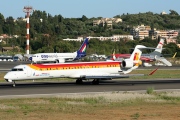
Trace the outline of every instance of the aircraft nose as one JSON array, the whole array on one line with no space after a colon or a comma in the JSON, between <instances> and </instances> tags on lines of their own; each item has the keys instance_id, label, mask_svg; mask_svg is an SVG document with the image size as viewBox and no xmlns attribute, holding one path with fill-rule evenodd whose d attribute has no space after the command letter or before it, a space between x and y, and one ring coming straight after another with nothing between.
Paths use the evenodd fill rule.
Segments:
<instances>
[{"instance_id":1,"label":"aircraft nose","mask_svg":"<svg viewBox=\"0 0 180 120\"><path fill-rule=\"evenodd\" d=\"M13 76L9 73L7 73L6 75L5 73L4 79L8 82L12 82L11 77Z\"/></svg>"}]
</instances>

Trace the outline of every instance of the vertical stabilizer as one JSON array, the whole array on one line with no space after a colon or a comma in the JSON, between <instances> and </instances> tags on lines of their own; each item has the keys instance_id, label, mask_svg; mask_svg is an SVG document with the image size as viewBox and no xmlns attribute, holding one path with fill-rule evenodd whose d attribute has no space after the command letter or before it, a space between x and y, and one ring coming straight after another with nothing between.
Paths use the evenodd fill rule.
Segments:
<instances>
[{"instance_id":1,"label":"vertical stabilizer","mask_svg":"<svg viewBox=\"0 0 180 120\"><path fill-rule=\"evenodd\" d=\"M136 45L135 49L134 50L129 59L124 59L126 60L122 61L121 66L123 68L129 68L127 70L123 70L123 73L126 74L137 68L138 68L138 67L140 63L140 58L142 54L142 51L139 49L146 48L145 46L141 45Z\"/></svg>"},{"instance_id":2,"label":"vertical stabilizer","mask_svg":"<svg viewBox=\"0 0 180 120\"><path fill-rule=\"evenodd\" d=\"M115 53L115 48L112 55L113 55L113 58L112 58L115 62L116 58Z\"/></svg>"},{"instance_id":3,"label":"vertical stabilizer","mask_svg":"<svg viewBox=\"0 0 180 120\"><path fill-rule=\"evenodd\" d=\"M143 52L139 49L146 48L145 46L141 45L137 45L134 50L130 57L130 60L132 60L134 64L139 65L139 61L142 53Z\"/></svg>"},{"instance_id":4,"label":"vertical stabilizer","mask_svg":"<svg viewBox=\"0 0 180 120\"><path fill-rule=\"evenodd\" d=\"M77 52L76 60L77 59L79 59L86 56L86 52L88 43L88 40L90 39L86 38L81 46Z\"/></svg>"},{"instance_id":5,"label":"vertical stabilizer","mask_svg":"<svg viewBox=\"0 0 180 120\"><path fill-rule=\"evenodd\" d=\"M155 50L153 50L155 51L149 54L153 55L161 55L164 43L164 38L161 38Z\"/></svg>"}]
</instances>

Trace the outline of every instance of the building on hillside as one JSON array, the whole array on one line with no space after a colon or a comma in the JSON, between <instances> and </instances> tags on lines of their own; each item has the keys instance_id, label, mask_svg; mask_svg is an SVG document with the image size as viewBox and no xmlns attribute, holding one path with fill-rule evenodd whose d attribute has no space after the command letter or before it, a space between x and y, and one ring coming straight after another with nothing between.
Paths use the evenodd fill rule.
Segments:
<instances>
[{"instance_id":1,"label":"building on hillside","mask_svg":"<svg viewBox=\"0 0 180 120\"><path fill-rule=\"evenodd\" d=\"M150 28L152 27L148 26L141 25L139 26L133 27L133 28L130 32L131 36L132 34L134 38L139 38L141 40L145 38L146 37L151 37L153 39L157 39L160 35L160 37L169 38L167 39L176 38L178 35L178 31L174 30L156 30L156 28L152 29Z\"/></svg>"},{"instance_id":2,"label":"building on hillside","mask_svg":"<svg viewBox=\"0 0 180 120\"><path fill-rule=\"evenodd\" d=\"M100 25L105 26L106 23L107 25L107 27L112 28L113 23L117 23L122 22L122 19L120 18L102 18L99 20L93 20L93 26L97 26Z\"/></svg>"},{"instance_id":3,"label":"building on hillside","mask_svg":"<svg viewBox=\"0 0 180 120\"><path fill-rule=\"evenodd\" d=\"M83 37L79 37L76 39L69 39L71 38L62 39L65 41L79 41L80 42L84 40Z\"/></svg>"},{"instance_id":4,"label":"building on hillside","mask_svg":"<svg viewBox=\"0 0 180 120\"><path fill-rule=\"evenodd\" d=\"M174 38L166 38L166 40L167 44L172 43L173 43L177 44L177 40Z\"/></svg>"},{"instance_id":5,"label":"building on hillside","mask_svg":"<svg viewBox=\"0 0 180 120\"><path fill-rule=\"evenodd\" d=\"M172 30L166 31L168 30L155 30L154 33L155 38L157 38L159 36L167 38L176 38L178 35L178 31Z\"/></svg>"},{"instance_id":6,"label":"building on hillside","mask_svg":"<svg viewBox=\"0 0 180 120\"><path fill-rule=\"evenodd\" d=\"M2 47L1 50L3 52L13 51L12 52L15 50L13 49L17 49L19 53L20 49L18 46L14 46L16 47Z\"/></svg>"},{"instance_id":7,"label":"building on hillside","mask_svg":"<svg viewBox=\"0 0 180 120\"><path fill-rule=\"evenodd\" d=\"M93 39L98 39L102 41L108 40L115 41L120 41L120 39L134 40L132 35L114 35L110 37L102 37L104 36L96 37L88 36L87 38L92 39L95 38Z\"/></svg>"},{"instance_id":8,"label":"building on hillside","mask_svg":"<svg viewBox=\"0 0 180 120\"><path fill-rule=\"evenodd\" d=\"M133 40L134 40L132 35L114 35L110 37L102 37L104 36L96 37L95 37L90 36L86 37L90 39L88 40L93 39L97 39L101 41L109 40L114 41L120 41L120 39ZM80 41L80 42L84 40L84 38L83 37L79 37L76 39L69 39L71 38L64 39L62 40L69 41Z\"/></svg>"},{"instance_id":9,"label":"building on hillside","mask_svg":"<svg viewBox=\"0 0 180 120\"><path fill-rule=\"evenodd\" d=\"M164 10L163 12L162 10L161 15L166 15L167 14Z\"/></svg>"},{"instance_id":10,"label":"building on hillside","mask_svg":"<svg viewBox=\"0 0 180 120\"><path fill-rule=\"evenodd\" d=\"M113 38L112 42L113 41L119 41L121 39L134 40L132 35L114 35L112 36Z\"/></svg>"},{"instance_id":11,"label":"building on hillside","mask_svg":"<svg viewBox=\"0 0 180 120\"><path fill-rule=\"evenodd\" d=\"M134 38L139 38L141 40L147 37L149 37L149 32L151 29L151 27L149 26L144 26L142 23L142 25L134 27L133 28L132 30L131 28L130 34L133 35Z\"/></svg>"},{"instance_id":12,"label":"building on hillside","mask_svg":"<svg viewBox=\"0 0 180 120\"><path fill-rule=\"evenodd\" d=\"M177 45L180 49L180 44L178 44Z\"/></svg>"},{"instance_id":13,"label":"building on hillside","mask_svg":"<svg viewBox=\"0 0 180 120\"><path fill-rule=\"evenodd\" d=\"M147 31L151 30L151 27L150 26L146 26L142 24L134 27L132 28L137 31L139 30L143 31L144 30L149 30Z\"/></svg>"}]
</instances>

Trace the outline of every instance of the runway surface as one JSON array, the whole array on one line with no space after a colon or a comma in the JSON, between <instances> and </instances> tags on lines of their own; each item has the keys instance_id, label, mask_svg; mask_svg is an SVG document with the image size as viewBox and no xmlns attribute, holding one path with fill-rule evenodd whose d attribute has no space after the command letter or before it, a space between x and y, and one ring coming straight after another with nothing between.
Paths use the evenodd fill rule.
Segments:
<instances>
[{"instance_id":1,"label":"runway surface","mask_svg":"<svg viewBox=\"0 0 180 120\"><path fill-rule=\"evenodd\" d=\"M154 88L154 90L158 90L171 89L175 90L180 88L180 79L175 79L171 80L144 80L138 81L130 80L126 81L121 80L105 81L101 81L99 85L92 85L90 81L86 82L85 82L81 85L79 85L75 84L75 81L71 82L17 82L16 87L12 87L12 83L0 83L0 98L11 95L17 96L15 95L31 95L35 96L46 95L58 94L65 93L65 94L72 93L76 93L95 92L99 92L126 91L137 91L142 90L146 91L149 88Z\"/></svg>"}]
</instances>

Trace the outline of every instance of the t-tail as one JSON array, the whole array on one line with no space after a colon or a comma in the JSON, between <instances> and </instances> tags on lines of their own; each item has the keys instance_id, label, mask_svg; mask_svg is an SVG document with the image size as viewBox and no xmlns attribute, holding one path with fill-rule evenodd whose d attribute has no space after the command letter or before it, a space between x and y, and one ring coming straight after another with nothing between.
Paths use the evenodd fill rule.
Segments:
<instances>
[{"instance_id":1,"label":"t-tail","mask_svg":"<svg viewBox=\"0 0 180 120\"><path fill-rule=\"evenodd\" d=\"M142 54L142 53L141 49L146 48L145 46L141 45L137 45L134 50L129 59L126 59L122 61L121 66L123 70L124 68L123 73L126 74L137 68L138 68L141 63L140 58Z\"/></svg>"},{"instance_id":2,"label":"t-tail","mask_svg":"<svg viewBox=\"0 0 180 120\"><path fill-rule=\"evenodd\" d=\"M131 55L130 58L131 61L133 61L135 67L136 65L138 68L139 64L141 64L140 62L140 58L142 54L142 51L139 49L146 48L145 46L141 45L137 45L135 48L135 49Z\"/></svg>"},{"instance_id":3,"label":"t-tail","mask_svg":"<svg viewBox=\"0 0 180 120\"><path fill-rule=\"evenodd\" d=\"M81 59L81 58L86 56L86 52L88 43L88 40L90 39L86 38L80 48L77 52L77 55L75 59Z\"/></svg>"},{"instance_id":4,"label":"t-tail","mask_svg":"<svg viewBox=\"0 0 180 120\"><path fill-rule=\"evenodd\" d=\"M161 38L155 50L153 51L155 52L149 53L152 55L156 55L161 56L162 51L164 43L164 38Z\"/></svg>"}]
</instances>

